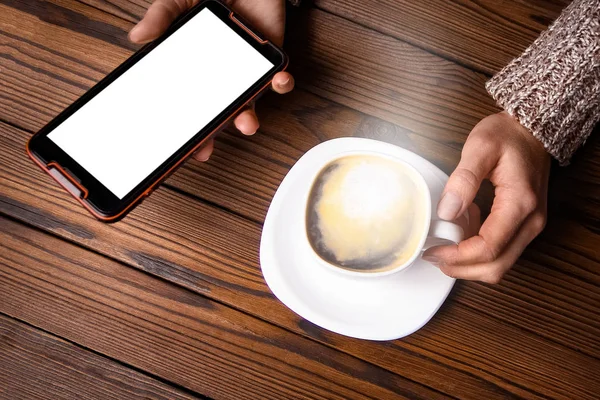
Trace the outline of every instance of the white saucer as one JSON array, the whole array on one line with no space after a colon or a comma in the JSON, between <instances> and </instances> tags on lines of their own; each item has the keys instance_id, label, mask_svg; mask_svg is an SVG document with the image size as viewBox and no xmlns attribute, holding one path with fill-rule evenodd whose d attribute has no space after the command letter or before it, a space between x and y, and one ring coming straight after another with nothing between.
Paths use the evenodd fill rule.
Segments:
<instances>
[{"instance_id":1,"label":"white saucer","mask_svg":"<svg viewBox=\"0 0 600 400\"><path fill-rule=\"evenodd\" d=\"M305 205L304 200L307 191L323 163L341 153L352 151L365 151L378 152L404 160L421 172L430 187L432 204L432 210L435 210L448 176L428 161L415 154L397 146L374 140L358 138L341 138L325 142L308 151L292 168L282 182L273 199L265 219L260 246L260 263L265 280L272 291L286 306L305 319L328 330L351 337L374 340L390 340L407 336L424 326L434 315L447 297L455 281L442 273L439 269L420 259L407 269L395 274L379 277L355 277L331 270L315 261L304 232Z\"/></svg>"}]
</instances>

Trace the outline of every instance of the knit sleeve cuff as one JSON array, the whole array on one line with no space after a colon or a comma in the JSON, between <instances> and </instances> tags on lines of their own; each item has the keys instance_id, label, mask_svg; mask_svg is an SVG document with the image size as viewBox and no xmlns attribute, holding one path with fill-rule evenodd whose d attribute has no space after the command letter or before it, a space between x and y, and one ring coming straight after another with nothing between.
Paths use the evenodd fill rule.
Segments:
<instances>
[{"instance_id":1,"label":"knit sleeve cuff","mask_svg":"<svg viewBox=\"0 0 600 400\"><path fill-rule=\"evenodd\" d=\"M486 88L497 103L529 130L543 144L547 151L563 165L567 165L572 155L586 140L600 116L600 0L575 0L566 8L558 19L519 57L514 60L487 82Z\"/></svg>"}]
</instances>

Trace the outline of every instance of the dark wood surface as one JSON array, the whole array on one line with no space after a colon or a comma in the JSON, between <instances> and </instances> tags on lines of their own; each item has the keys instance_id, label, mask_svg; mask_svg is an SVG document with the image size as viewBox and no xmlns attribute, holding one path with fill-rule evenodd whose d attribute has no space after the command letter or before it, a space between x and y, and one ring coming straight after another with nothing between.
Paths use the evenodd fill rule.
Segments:
<instances>
[{"instance_id":1,"label":"dark wood surface","mask_svg":"<svg viewBox=\"0 0 600 400\"><path fill-rule=\"evenodd\" d=\"M86 349L4 315L0 315L0 396L14 400L25 399L97 399L101 398L109 400L128 398L134 399L175 400L190 400L199 398L134 370L118 362L92 352Z\"/></svg>"},{"instance_id":2,"label":"dark wood surface","mask_svg":"<svg viewBox=\"0 0 600 400\"><path fill-rule=\"evenodd\" d=\"M306 398L385 398L395 393L402 398L442 398L434 390L356 358L339 352L218 303L197 294L61 240L6 219L1 219L3 230L1 234L3 271L0 279L3 289L2 313L21 320L119 361L191 390L211 397L244 399L301 397Z\"/></svg>"},{"instance_id":3,"label":"dark wood surface","mask_svg":"<svg viewBox=\"0 0 600 400\"><path fill-rule=\"evenodd\" d=\"M51 375L53 356L37 356L43 347L50 354L77 353L61 365L79 372L65 385L64 398L77 398L76 386L92 383L97 391L84 391L89 398L101 398L105 389L115 398L130 398L152 387L152 395L227 398L460 398L471 399L536 398L593 399L600 397L600 206L600 142L593 137L569 168L555 170L551 182L549 227L527 250L501 284L495 286L460 281L441 310L422 330L404 339L383 343L355 340L322 330L290 312L271 294L260 273L258 250L261 225L271 198L285 173L304 152L324 140L344 136L361 136L392 142L423 155L449 174L458 161L460 149L471 127L481 118L498 110L482 86L489 76L525 48L560 11L565 2L521 1L368 1L364 2L320 0L289 11L287 48L299 86L291 95L266 97L257 107L262 123L259 134L247 139L229 131L221 135L209 163L189 162L125 220L110 226L95 221L23 155L27 138L134 51L125 37L150 3L142 0L0 0L0 215L0 323L21 340L1 347L0 375L7 360L18 358L21 367L48 380L59 380L61 369ZM50 388L45 393L34 380L21 377L13 380L33 398L56 398ZM484 209L489 208L492 192L487 187L477 199Z\"/></svg>"}]
</instances>

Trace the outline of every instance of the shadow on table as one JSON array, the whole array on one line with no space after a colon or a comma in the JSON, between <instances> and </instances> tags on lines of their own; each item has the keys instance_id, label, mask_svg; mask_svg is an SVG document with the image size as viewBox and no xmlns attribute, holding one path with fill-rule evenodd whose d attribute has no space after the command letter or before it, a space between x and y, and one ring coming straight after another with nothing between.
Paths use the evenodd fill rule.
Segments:
<instances>
[{"instance_id":1,"label":"shadow on table","mask_svg":"<svg viewBox=\"0 0 600 400\"><path fill-rule=\"evenodd\" d=\"M290 58L290 63L289 70L294 75L296 82L301 83L315 79L318 75L315 70L316 65L311 65L306 53L310 47L308 44L310 39L311 27L314 22L310 15L313 10L312 5L312 1L303 1L300 6L292 6L288 4L287 10L286 33L284 48Z\"/></svg>"},{"instance_id":2,"label":"shadow on table","mask_svg":"<svg viewBox=\"0 0 600 400\"><path fill-rule=\"evenodd\" d=\"M596 233L600 233L600 123L594 130L587 142L576 154L570 166L564 167L553 165L550 182L549 197L549 215L552 223L552 217L567 218L577 221Z\"/></svg>"}]
</instances>

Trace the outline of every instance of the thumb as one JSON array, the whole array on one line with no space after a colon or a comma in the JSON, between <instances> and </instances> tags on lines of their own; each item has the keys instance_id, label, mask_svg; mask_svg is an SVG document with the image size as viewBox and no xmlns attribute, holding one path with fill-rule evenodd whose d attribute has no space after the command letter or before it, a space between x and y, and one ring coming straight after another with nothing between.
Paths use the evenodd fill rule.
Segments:
<instances>
[{"instance_id":1,"label":"thumb","mask_svg":"<svg viewBox=\"0 0 600 400\"><path fill-rule=\"evenodd\" d=\"M149 42L159 37L177 17L187 10L187 6L181 5L181 1L171 0L157 0L148 9L144 17L129 33L129 39L133 42L138 44ZM193 0L191 6L197 3L199 0ZM183 2L187 4L191 2Z\"/></svg>"},{"instance_id":2,"label":"thumb","mask_svg":"<svg viewBox=\"0 0 600 400\"><path fill-rule=\"evenodd\" d=\"M479 189L482 182L493 168L497 161L497 155L489 154L476 146L471 146L468 140L463 149L460 162L455 170L451 175L446 185L437 209L439 218L450 221L454 220L464 213L473 201Z\"/></svg>"}]
</instances>

